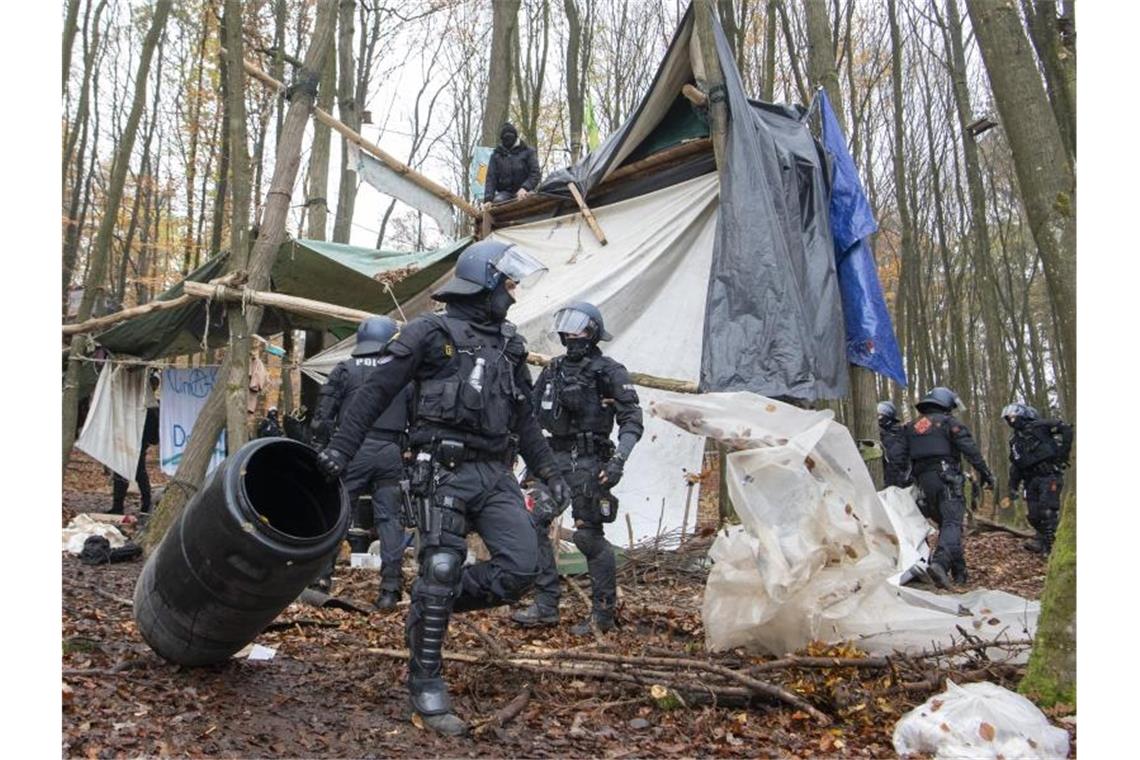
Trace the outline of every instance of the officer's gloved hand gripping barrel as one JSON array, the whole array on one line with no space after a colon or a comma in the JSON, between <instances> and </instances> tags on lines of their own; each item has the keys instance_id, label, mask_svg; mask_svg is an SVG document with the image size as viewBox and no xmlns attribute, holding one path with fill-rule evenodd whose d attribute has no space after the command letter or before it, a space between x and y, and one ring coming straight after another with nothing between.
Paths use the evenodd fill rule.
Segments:
<instances>
[{"instance_id":1,"label":"officer's gloved hand gripping barrel","mask_svg":"<svg viewBox=\"0 0 1140 760\"><path fill-rule=\"evenodd\" d=\"M346 532L350 501L340 481L326 482L316 465L317 452L305 444L285 438L265 438L251 441L221 463L183 511L145 565L136 585L134 600L135 621L145 641L163 658L182 665L204 665L224 661L252 640L326 568Z\"/></svg>"}]
</instances>

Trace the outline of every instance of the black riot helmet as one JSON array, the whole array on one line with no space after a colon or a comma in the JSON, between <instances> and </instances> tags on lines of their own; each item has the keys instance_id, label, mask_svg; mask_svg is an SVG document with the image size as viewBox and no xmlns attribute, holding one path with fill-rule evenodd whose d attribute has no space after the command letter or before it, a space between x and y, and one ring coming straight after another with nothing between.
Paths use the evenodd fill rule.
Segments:
<instances>
[{"instance_id":1,"label":"black riot helmet","mask_svg":"<svg viewBox=\"0 0 1140 760\"><path fill-rule=\"evenodd\" d=\"M397 323L393 320L384 316L373 316L359 323L356 335L356 345L351 353L353 357L379 353L399 331Z\"/></svg>"},{"instance_id":2,"label":"black riot helmet","mask_svg":"<svg viewBox=\"0 0 1140 760\"><path fill-rule=\"evenodd\" d=\"M932 389L915 405L917 410L921 413L936 412L950 413L961 404L956 393L948 388L940 386Z\"/></svg>"},{"instance_id":3,"label":"black riot helmet","mask_svg":"<svg viewBox=\"0 0 1140 760\"><path fill-rule=\"evenodd\" d=\"M1016 427L1025 422L1033 421L1039 418L1037 411L1031 406L1018 402L1014 402L1003 408L1001 415L1011 427Z\"/></svg>"},{"instance_id":4,"label":"black riot helmet","mask_svg":"<svg viewBox=\"0 0 1140 760\"><path fill-rule=\"evenodd\" d=\"M603 340L607 341L612 340L612 335L605 330L603 318L597 307L587 302L579 301L562 308L554 313L550 332L561 336L572 335L584 332L593 344Z\"/></svg>"},{"instance_id":5,"label":"black riot helmet","mask_svg":"<svg viewBox=\"0 0 1140 760\"><path fill-rule=\"evenodd\" d=\"M897 421L897 410L894 404L889 400L879 401L877 408L877 413L880 423Z\"/></svg>"},{"instance_id":6,"label":"black riot helmet","mask_svg":"<svg viewBox=\"0 0 1140 760\"><path fill-rule=\"evenodd\" d=\"M469 246L460 255L456 263L453 278L431 296L436 300L446 302L492 291L503 282L508 279L523 287L530 285L547 271L547 266L513 244L493 239L484 239Z\"/></svg>"}]
</instances>

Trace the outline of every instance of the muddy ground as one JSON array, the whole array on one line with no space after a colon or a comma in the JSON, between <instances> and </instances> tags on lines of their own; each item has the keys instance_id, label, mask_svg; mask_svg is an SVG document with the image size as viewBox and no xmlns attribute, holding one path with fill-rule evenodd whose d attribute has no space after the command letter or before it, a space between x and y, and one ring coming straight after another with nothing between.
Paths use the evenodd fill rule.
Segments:
<instances>
[{"instance_id":1,"label":"muddy ground","mask_svg":"<svg viewBox=\"0 0 1140 760\"><path fill-rule=\"evenodd\" d=\"M474 723L487 719L525 692L530 694L521 712L500 727L488 723L476 737L447 739L415 726L408 709L405 660L376 650L402 650L405 608L367 614L293 604L256 641L277 651L270 661L233 659L222 665L193 669L171 665L154 654L141 639L132 620L130 601L142 562L90 567L63 553L63 756L96 758L151 756L279 757L593 756L892 757L891 732L899 716L935 692L894 682L880 673L856 673L853 669L782 673L778 680L835 720L824 728L793 706L754 698L729 704L697 697L674 709L663 709L642 685L525 672L502 666L448 662L447 671L457 712ZM621 575L621 628L607 635L601 651L630 655L704 656L700 608L703 578L690 567L675 571L666 558L655 566ZM484 653L490 642L508 651L564 649L600 650L594 639L574 639L568 629L587 609L574 592L565 591L561 627L524 631L511 625L507 608L454 617L447 651ZM1044 580L1045 561L1020 549L1021 539L1002 532L972 534L968 546L972 585L1038 597ZM105 511L110 505L110 482L95 463L78 456L64 483L63 520L80 511ZM369 570L343 568L337 576L337 593L367 606L375 596L376 575ZM724 663L764 661L736 651L717 658ZM413 571L410 554L404 562L409 584ZM128 513L137 507L137 496L128 498ZM826 652L851 656L850 648Z\"/></svg>"}]
</instances>

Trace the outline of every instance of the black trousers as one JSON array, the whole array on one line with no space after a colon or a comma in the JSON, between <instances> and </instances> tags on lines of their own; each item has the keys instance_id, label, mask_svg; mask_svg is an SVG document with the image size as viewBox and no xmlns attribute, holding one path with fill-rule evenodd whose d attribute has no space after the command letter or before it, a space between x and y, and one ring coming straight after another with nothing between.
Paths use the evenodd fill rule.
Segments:
<instances>
[{"instance_id":1,"label":"black trousers","mask_svg":"<svg viewBox=\"0 0 1140 760\"><path fill-rule=\"evenodd\" d=\"M555 452L556 463L571 489L572 497L572 513L577 527L573 541L586 558L592 589L592 602L595 610L611 612L616 599L616 563L613 548L605 538L598 503L601 488L597 480L604 461L593 455L573 457L570 452ZM548 536L551 521L535 521L539 545L539 562L535 601L540 609L551 612L557 610L561 591L553 545Z\"/></svg>"},{"instance_id":2,"label":"black trousers","mask_svg":"<svg viewBox=\"0 0 1140 760\"><path fill-rule=\"evenodd\" d=\"M1051 547L1059 520L1061 504L1060 499L1063 488L1063 476L1059 473L1051 473L1029 478L1025 488L1029 523L1045 542L1047 548Z\"/></svg>"},{"instance_id":3,"label":"black trousers","mask_svg":"<svg viewBox=\"0 0 1140 760\"><path fill-rule=\"evenodd\" d=\"M406 630L411 652L409 675L413 682L441 678L442 661L434 652L441 651L450 613L492 607L515 602L529 589L535 580L538 552L535 529L520 488L510 468L503 462L461 462L453 469L439 468L432 499L445 515L437 535L420 532L419 556L420 572L412 588ZM467 550L466 535L471 529L479 533L491 555L489 559L467 566L452 574L450 569L463 563Z\"/></svg>"},{"instance_id":4,"label":"black trousers","mask_svg":"<svg viewBox=\"0 0 1140 760\"><path fill-rule=\"evenodd\" d=\"M152 506L152 492L148 474L146 468L146 461L148 445L143 444L141 448L134 479L140 489L140 512L149 513ZM113 503L110 512L116 514L123 514L125 499L130 482L117 473L113 473L112 483L113 497Z\"/></svg>"},{"instance_id":5,"label":"black trousers","mask_svg":"<svg viewBox=\"0 0 1140 760\"><path fill-rule=\"evenodd\" d=\"M956 472L944 473L939 470L929 470L916 474L916 480L925 498L925 505L922 509L924 516L935 521L939 528L939 542L931 560L946 570L961 572L966 566L962 535L966 506L961 483L964 476Z\"/></svg>"},{"instance_id":6,"label":"black trousers","mask_svg":"<svg viewBox=\"0 0 1140 760\"><path fill-rule=\"evenodd\" d=\"M394 591L402 587L401 568L405 542L405 532L399 520L401 495L398 481L403 477L402 453L399 445L394 442L377 438L367 438L345 471L343 483L354 506L358 498L366 494L371 497L373 521L381 546L381 588Z\"/></svg>"}]
</instances>

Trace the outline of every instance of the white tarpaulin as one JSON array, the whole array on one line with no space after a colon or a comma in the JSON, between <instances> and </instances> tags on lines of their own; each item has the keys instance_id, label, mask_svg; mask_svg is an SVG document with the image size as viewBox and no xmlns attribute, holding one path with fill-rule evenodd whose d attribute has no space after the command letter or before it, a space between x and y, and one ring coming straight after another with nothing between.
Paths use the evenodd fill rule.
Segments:
<instances>
[{"instance_id":1,"label":"white tarpaulin","mask_svg":"<svg viewBox=\"0 0 1140 760\"><path fill-rule=\"evenodd\" d=\"M168 368L163 372L160 414L160 465L165 474L174 475L190 437L195 422L215 382L218 367L197 368ZM206 472L211 472L225 457L225 431L223 430L216 443Z\"/></svg>"},{"instance_id":2,"label":"white tarpaulin","mask_svg":"<svg viewBox=\"0 0 1140 760\"><path fill-rule=\"evenodd\" d=\"M650 413L690 431L713 437L735 450L727 456L727 485L742 525L719 533L708 555L715 561L706 587L702 613L708 649L718 651L740 646L777 655L800 649L813 640L852 641L869 652L913 651L961 638L958 627L988 639L1004 635L1017 639L1033 636L1040 604L1004 592L980 590L965 594L940 594L899 586L897 578L918 560L924 522L908 492L889 488L880 499L847 428L833 421L831 411L805 411L749 392L695 396L672 395L653 404Z\"/></svg>"},{"instance_id":3,"label":"white tarpaulin","mask_svg":"<svg viewBox=\"0 0 1140 760\"><path fill-rule=\"evenodd\" d=\"M101 370L83 429L75 446L129 481L133 480L136 472L146 414L146 371L144 367L106 364Z\"/></svg>"},{"instance_id":4,"label":"white tarpaulin","mask_svg":"<svg viewBox=\"0 0 1140 760\"><path fill-rule=\"evenodd\" d=\"M695 382L699 379L706 295L717 215L718 183L713 173L642 196L598 208L594 213L610 244L601 246L580 215L575 214L496 231L492 237L520 245L547 265L550 271L533 286L515 291L518 301L509 314L533 351L557 356L564 348L548 334L553 312L570 301L585 300L599 306L613 340L602 344L603 351L637 372ZM624 547L629 541L624 515L629 513L636 541L656 535L659 523L663 533L681 528L686 494L685 472L701 472L704 438L645 415L645 434L633 452L615 492L621 504L618 520L605 528L610 541ZM337 362L349 356L355 339L349 339L304 362L303 371L322 380ZM638 386L643 410L653 401L671 394ZM689 528L696 524L697 486L693 491Z\"/></svg>"},{"instance_id":5,"label":"white tarpaulin","mask_svg":"<svg viewBox=\"0 0 1140 760\"><path fill-rule=\"evenodd\" d=\"M354 143L347 143L349 152L349 163L363 180L379 191L399 200L434 219L438 223L444 238L455 239L455 223L452 207L450 203L415 184L402 175L394 171L374 157L363 152Z\"/></svg>"}]
</instances>

